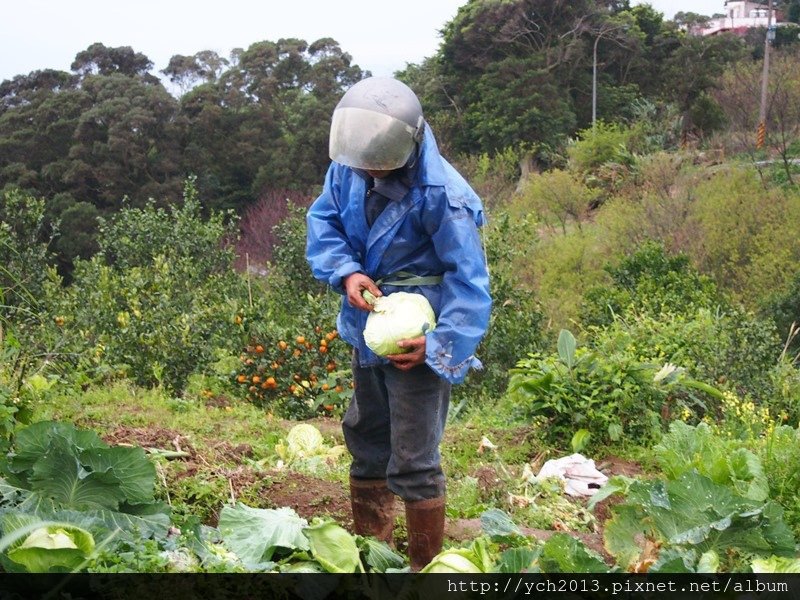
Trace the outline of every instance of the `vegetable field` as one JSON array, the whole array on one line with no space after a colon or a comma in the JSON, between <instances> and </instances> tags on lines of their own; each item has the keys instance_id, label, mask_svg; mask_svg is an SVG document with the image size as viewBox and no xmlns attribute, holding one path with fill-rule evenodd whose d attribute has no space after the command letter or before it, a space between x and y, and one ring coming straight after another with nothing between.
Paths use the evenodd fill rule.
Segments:
<instances>
[{"instance_id":1,"label":"vegetable field","mask_svg":"<svg viewBox=\"0 0 800 600\"><path fill-rule=\"evenodd\" d=\"M517 195L487 199L489 222L483 234L494 298L490 328L477 353L485 366L454 389L442 451L448 482L445 550L424 569L428 572L797 572L800 568L800 381L797 319L800 295L800 194L795 187L759 174L745 161L708 166L701 155L654 153L620 168L619 178L590 183L606 200L587 214L573 215L545 202L547 190L585 198L589 184L574 165L530 177ZM334 328L340 297L313 281L304 263L304 209L292 205L274 230L273 260L260 272L234 270L237 220L226 212L205 214L191 178L181 200L122 209L99 226L98 253L76 261L68 281L54 267L43 222L44 202L18 190L2 191L0 363L0 566L7 572L407 572L405 519L399 501L392 545L353 534L348 489L348 460L339 423L351 395L350 350ZM591 497L572 497L563 479L538 476L546 462L575 454L590 458L607 480ZM473 174L477 187L495 185L485 167ZM731 214L747 216L744 228ZM598 140L575 141L579 149ZM753 209L742 197L763 203Z\"/></svg>"}]
</instances>

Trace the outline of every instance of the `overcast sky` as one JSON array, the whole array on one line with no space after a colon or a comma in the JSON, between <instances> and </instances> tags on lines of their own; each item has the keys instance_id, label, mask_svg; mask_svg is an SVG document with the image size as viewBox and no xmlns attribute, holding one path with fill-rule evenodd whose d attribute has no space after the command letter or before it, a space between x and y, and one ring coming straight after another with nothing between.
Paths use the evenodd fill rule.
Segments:
<instances>
[{"instance_id":1,"label":"overcast sky","mask_svg":"<svg viewBox=\"0 0 800 600\"><path fill-rule=\"evenodd\" d=\"M0 26L0 81L43 68L68 70L76 54L96 41L111 46L129 46L147 56L158 70L165 68L171 56L177 54L191 55L202 50L214 50L226 58L235 47L245 48L257 41L294 37L311 42L322 37L332 37L353 57L353 62L377 75L388 75L435 53L440 42L439 31L467 0L260 0L192 0L140 0L136 2L111 2L107 0L12 0L3 4ZM679 11L691 11L709 15L723 10L725 0L653 0L649 3L670 19Z\"/></svg>"}]
</instances>

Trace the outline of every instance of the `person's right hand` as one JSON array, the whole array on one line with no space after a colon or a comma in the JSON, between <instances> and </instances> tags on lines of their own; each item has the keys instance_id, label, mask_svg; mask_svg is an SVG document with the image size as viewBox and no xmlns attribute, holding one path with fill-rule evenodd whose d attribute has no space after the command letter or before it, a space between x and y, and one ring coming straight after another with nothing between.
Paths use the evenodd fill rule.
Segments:
<instances>
[{"instance_id":1,"label":"person's right hand","mask_svg":"<svg viewBox=\"0 0 800 600\"><path fill-rule=\"evenodd\" d=\"M363 273L356 272L348 276L344 280L344 286L348 300L351 306L362 310L371 311L374 307L365 301L362 295L363 290L367 290L376 298L382 296L382 293L372 279Z\"/></svg>"}]
</instances>

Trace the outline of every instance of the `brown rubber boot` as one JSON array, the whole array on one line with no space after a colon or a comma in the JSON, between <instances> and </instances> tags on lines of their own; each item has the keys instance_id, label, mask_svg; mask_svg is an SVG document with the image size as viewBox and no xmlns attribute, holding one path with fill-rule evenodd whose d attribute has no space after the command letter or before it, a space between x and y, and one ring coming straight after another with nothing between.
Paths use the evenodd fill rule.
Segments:
<instances>
[{"instance_id":1,"label":"brown rubber boot","mask_svg":"<svg viewBox=\"0 0 800 600\"><path fill-rule=\"evenodd\" d=\"M408 552L412 572L417 572L426 566L442 549L444 530L445 508L445 496L417 501L406 501L405 505L408 537Z\"/></svg>"},{"instance_id":2,"label":"brown rubber boot","mask_svg":"<svg viewBox=\"0 0 800 600\"><path fill-rule=\"evenodd\" d=\"M391 545L393 540L392 536L395 514L395 494L388 489L385 479L357 479L350 477L350 492L355 534L372 536Z\"/></svg>"}]
</instances>

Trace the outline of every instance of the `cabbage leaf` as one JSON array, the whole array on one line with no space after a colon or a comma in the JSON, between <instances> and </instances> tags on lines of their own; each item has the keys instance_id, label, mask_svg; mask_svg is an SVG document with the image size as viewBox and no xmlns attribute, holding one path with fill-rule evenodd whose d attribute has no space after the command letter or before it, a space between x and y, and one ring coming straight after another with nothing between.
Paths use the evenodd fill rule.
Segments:
<instances>
[{"instance_id":1,"label":"cabbage leaf","mask_svg":"<svg viewBox=\"0 0 800 600\"><path fill-rule=\"evenodd\" d=\"M725 557L728 550L737 549L742 552L764 555L792 556L794 551L794 537L784 522L782 508L774 502L762 502L741 496L729 487L718 484L696 471L690 471L671 481L634 481L628 488L626 502L612 507L612 518L606 522L604 534L605 547L624 568L636 563L642 556L648 543L664 548L692 551L692 570L714 567L710 551ZM670 557L674 564L677 556Z\"/></svg>"},{"instance_id":2,"label":"cabbage leaf","mask_svg":"<svg viewBox=\"0 0 800 600\"><path fill-rule=\"evenodd\" d=\"M310 550L309 539L303 533L303 529L308 526L307 520L300 518L292 508L266 509L253 508L237 502L237 506L223 506L220 515L218 528L224 544L230 550L248 567L260 566L271 560L276 551L280 549L295 550Z\"/></svg>"},{"instance_id":3,"label":"cabbage leaf","mask_svg":"<svg viewBox=\"0 0 800 600\"><path fill-rule=\"evenodd\" d=\"M305 535L309 538L312 555L328 573L344 573L365 572L360 560L360 553L354 537L336 523L328 521L316 524L304 530Z\"/></svg>"}]
</instances>

